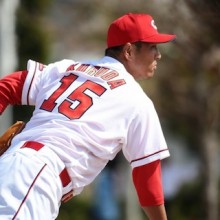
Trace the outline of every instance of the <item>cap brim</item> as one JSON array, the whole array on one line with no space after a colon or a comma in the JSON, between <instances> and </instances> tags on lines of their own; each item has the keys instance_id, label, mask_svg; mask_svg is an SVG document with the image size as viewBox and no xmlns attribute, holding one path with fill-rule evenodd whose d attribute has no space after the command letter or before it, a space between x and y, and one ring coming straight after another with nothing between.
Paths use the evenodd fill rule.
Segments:
<instances>
[{"instance_id":1,"label":"cap brim","mask_svg":"<svg viewBox=\"0 0 220 220\"><path fill-rule=\"evenodd\" d=\"M157 34L155 35L154 35L150 37L149 37L146 39L142 40L143 42L154 43L164 43L172 41L176 38L176 35L162 34Z\"/></svg>"}]
</instances>

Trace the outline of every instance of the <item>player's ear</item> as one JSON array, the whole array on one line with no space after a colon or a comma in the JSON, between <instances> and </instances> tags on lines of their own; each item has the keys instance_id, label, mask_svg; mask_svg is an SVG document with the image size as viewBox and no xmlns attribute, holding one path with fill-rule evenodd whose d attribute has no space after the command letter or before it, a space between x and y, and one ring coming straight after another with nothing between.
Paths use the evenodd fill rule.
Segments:
<instances>
[{"instance_id":1,"label":"player's ear","mask_svg":"<svg viewBox=\"0 0 220 220\"><path fill-rule=\"evenodd\" d=\"M129 43L126 43L123 48L123 54L125 59L127 60L131 60L133 56L134 50L133 44Z\"/></svg>"}]
</instances>

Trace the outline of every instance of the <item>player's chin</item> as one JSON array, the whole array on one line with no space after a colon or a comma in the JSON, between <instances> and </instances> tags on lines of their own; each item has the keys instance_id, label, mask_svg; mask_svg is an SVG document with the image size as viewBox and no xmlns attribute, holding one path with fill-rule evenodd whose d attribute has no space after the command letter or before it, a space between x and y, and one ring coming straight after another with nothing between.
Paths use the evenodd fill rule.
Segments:
<instances>
[{"instance_id":1,"label":"player's chin","mask_svg":"<svg viewBox=\"0 0 220 220\"><path fill-rule=\"evenodd\" d=\"M147 78L148 79L149 79L153 77L155 73L155 71L153 70L149 72L148 71Z\"/></svg>"},{"instance_id":2,"label":"player's chin","mask_svg":"<svg viewBox=\"0 0 220 220\"><path fill-rule=\"evenodd\" d=\"M143 76L135 79L142 81L143 80L148 80L152 78L154 76L152 75L147 75Z\"/></svg>"},{"instance_id":3,"label":"player's chin","mask_svg":"<svg viewBox=\"0 0 220 220\"><path fill-rule=\"evenodd\" d=\"M148 71L143 74L139 74L141 75L134 77L138 80L144 80L152 78L154 76L155 72L153 69L152 71Z\"/></svg>"}]
</instances>

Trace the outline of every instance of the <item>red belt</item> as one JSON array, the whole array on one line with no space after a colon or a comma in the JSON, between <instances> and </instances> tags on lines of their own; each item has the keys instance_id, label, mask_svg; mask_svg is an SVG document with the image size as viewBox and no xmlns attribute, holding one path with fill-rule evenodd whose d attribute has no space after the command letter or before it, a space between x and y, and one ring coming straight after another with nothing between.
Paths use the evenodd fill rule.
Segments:
<instances>
[{"instance_id":1,"label":"red belt","mask_svg":"<svg viewBox=\"0 0 220 220\"><path fill-rule=\"evenodd\" d=\"M65 168L60 172L59 176L62 183L62 186L65 187L71 182L71 179L68 173L66 168ZM38 142L32 141L28 141L26 142L25 142L21 148L30 148L34 150L39 151L42 147L43 149L44 145ZM64 195L63 194L62 202L66 202L70 199L72 198L72 192L74 191L72 191L68 193Z\"/></svg>"}]
</instances>

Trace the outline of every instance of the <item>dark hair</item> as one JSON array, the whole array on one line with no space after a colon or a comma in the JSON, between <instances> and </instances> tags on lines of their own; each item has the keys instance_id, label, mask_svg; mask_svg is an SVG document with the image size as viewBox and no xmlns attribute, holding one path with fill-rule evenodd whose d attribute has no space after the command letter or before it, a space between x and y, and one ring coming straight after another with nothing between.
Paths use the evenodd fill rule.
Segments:
<instances>
[{"instance_id":1,"label":"dark hair","mask_svg":"<svg viewBox=\"0 0 220 220\"><path fill-rule=\"evenodd\" d=\"M117 58L119 56L123 49L124 45L121 45L119 46L108 48L105 50L105 56L109 56L115 58ZM142 46L142 43L144 42L139 41L137 42L131 43L134 44L136 47L138 51Z\"/></svg>"},{"instance_id":2,"label":"dark hair","mask_svg":"<svg viewBox=\"0 0 220 220\"><path fill-rule=\"evenodd\" d=\"M119 46L108 48L105 50L105 55L108 56L115 58L118 57L121 52L122 52L124 45L121 45Z\"/></svg>"}]
</instances>

